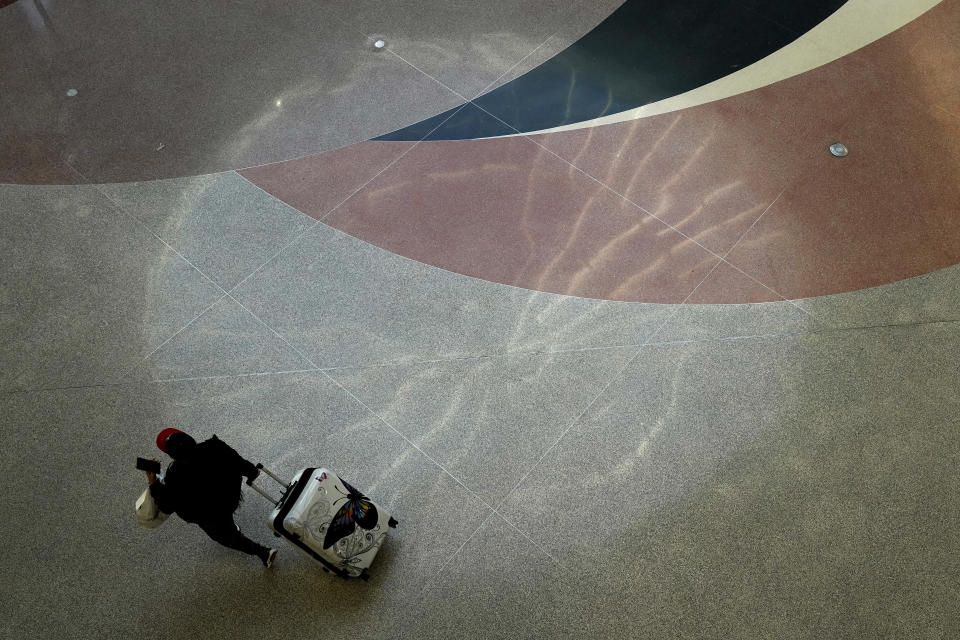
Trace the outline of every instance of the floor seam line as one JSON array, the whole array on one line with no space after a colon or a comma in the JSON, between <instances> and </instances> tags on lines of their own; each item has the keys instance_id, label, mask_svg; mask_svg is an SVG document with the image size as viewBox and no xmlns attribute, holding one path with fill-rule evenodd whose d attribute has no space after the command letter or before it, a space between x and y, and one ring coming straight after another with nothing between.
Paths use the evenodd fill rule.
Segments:
<instances>
[{"instance_id":1,"label":"floor seam line","mask_svg":"<svg viewBox=\"0 0 960 640\"><path fill-rule=\"evenodd\" d=\"M434 581L442 575L445 570L468 544L471 542L476 535L496 513L492 508L487 515L470 535L447 559L441 566L434 575ZM427 584L418 595L417 601L421 604L424 597L435 585L433 584Z\"/></svg>"},{"instance_id":2,"label":"floor seam line","mask_svg":"<svg viewBox=\"0 0 960 640\"><path fill-rule=\"evenodd\" d=\"M558 29L551 34L542 42L529 52L522 58L513 64L513 65L485 87L472 99L475 100L486 94L492 87L545 45L561 31Z\"/></svg>"},{"instance_id":3,"label":"floor seam line","mask_svg":"<svg viewBox=\"0 0 960 640\"><path fill-rule=\"evenodd\" d=\"M533 470L539 466L545 458L582 419L587 412L644 350L642 346L628 361L613 374L607 384L575 419L552 445L546 449L539 459L531 466L520 480L509 490L505 496L494 508L495 513L500 514L499 510L502 506L516 491L531 474ZM682 306L687 303L685 299L677 308L652 334L651 339L670 322ZM879 325L875 327L853 327L838 329L828 328L821 332L812 333L826 333L837 331L876 328L884 328L888 325ZM934 321L927 323L912 323L905 325L889 325L892 326L914 326L926 324L953 324L959 321ZM688 300L699 287L719 265L722 261L722 257L704 278L687 297ZM519 531L521 529L509 522ZM643 346L649 346L649 340Z\"/></svg>"},{"instance_id":4,"label":"floor seam line","mask_svg":"<svg viewBox=\"0 0 960 640\"><path fill-rule=\"evenodd\" d=\"M252 186L271 199L281 204L285 207L290 209L308 220L312 223L316 220L315 218L295 207L268 191L258 184L241 174L239 170L232 170L227 173L233 173L240 179Z\"/></svg>"},{"instance_id":5,"label":"floor seam line","mask_svg":"<svg viewBox=\"0 0 960 640\"><path fill-rule=\"evenodd\" d=\"M484 499L453 474L442 464L424 451L407 436L367 405L348 389L333 378L325 371L321 371L328 379L341 389L375 418L397 434L408 444L462 488L470 494L486 509L490 512L477 528L458 550L453 553L448 560L437 572L438 577L446 567L493 515L497 515L555 563L560 563L554 557L543 549L529 536L510 522Z\"/></svg>"},{"instance_id":6,"label":"floor seam line","mask_svg":"<svg viewBox=\"0 0 960 640\"><path fill-rule=\"evenodd\" d=\"M233 296L233 293L252 277L261 271L262 269L275 260L289 248L303 239L315 228L320 224L321 224L323 219L330 215L346 202L358 193L364 188L373 180L387 170L419 144L419 141L418 141L379 172L372 178L365 183L337 205L322 218L320 219L312 219L313 223L306 227L298 234L263 263L257 267L246 276L234 285L229 290L225 290L215 283L212 283L225 293L209 307L206 309L196 318L176 332L161 344L161 346L165 345L173 338L189 326L216 304L225 297L229 297L238 304L240 304L238 300ZM160 348L159 347L153 350L143 361L145 361L155 353ZM252 314L252 312L241 304L241 305L247 312ZM456 113L450 115L450 117L453 117ZM78 175L84 176L78 172ZM442 126L442 122L438 127ZM108 199L110 198L104 194ZM162 243L164 241L160 239Z\"/></svg>"},{"instance_id":7,"label":"floor seam line","mask_svg":"<svg viewBox=\"0 0 960 640\"><path fill-rule=\"evenodd\" d=\"M566 159L536 140L529 134L522 132L514 126L472 101L471 104L493 118L515 131L518 136L522 137L564 163L618 197L657 221L713 256L722 259L720 255L700 243L696 240L669 223L595 176Z\"/></svg>"},{"instance_id":8,"label":"floor seam line","mask_svg":"<svg viewBox=\"0 0 960 640\"><path fill-rule=\"evenodd\" d=\"M561 434L554 443L550 445L520 479L505 495L503 499L494 507L495 512L500 508L542 462L546 457L582 419L585 415L623 373L640 355L643 351L642 345L626 362L611 375L608 381L596 395ZM722 257L714 266L673 311L649 336L644 343L644 347L678 315L681 308L719 265Z\"/></svg>"},{"instance_id":9,"label":"floor seam line","mask_svg":"<svg viewBox=\"0 0 960 640\"><path fill-rule=\"evenodd\" d=\"M530 135L523 132L482 107L475 102L476 98L468 99L435 77L424 71L393 50L387 49L390 53L433 81L467 102L448 117L417 143L422 142L468 104L472 105L505 125L530 142L536 145L584 175L615 195L651 217L721 261L735 267L721 256L632 200L609 185L567 160L533 139ZM791 302L772 288L738 268L737 270L766 288L786 302ZM797 306L805 314L814 317L810 312Z\"/></svg>"},{"instance_id":10,"label":"floor seam line","mask_svg":"<svg viewBox=\"0 0 960 640\"><path fill-rule=\"evenodd\" d=\"M294 346L275 329L264 321L229 293L228 297L262 326L275 335L279 339L300 358L311 366L312 368L319 369L318 365Z\"/></svg>"},{"instance_id":11,"label":"floor seam line","mask_svg":"<svg viewBox=\"0 0 960 640\"><path fill-rule=\"evenodd\" d=\"M319 220L313 220L313 223L308 226L299 234L270 257L227 291L227 295L233 298L232 294L251 278L258 273L265 267L276 259L289 248L306 237L308 233L312 231L320 222Z\"/></svg>"},{"instance_id":12,"label":"floor seam line","mask_svg":"<svg viewBox=\"0 0 960 640\"><path fill-rule=\"evenodd\" d=\"M577 415L553 443L545 449L536 462L528 468L525 474L511 488L494 508L496 512L513 494L520 485L529 477L533 470L537 468L546 457L580 421L583 417L606 392L624 371L634 362L643 349L639 347L632 356L610 376L607 382L586 406ZM669 319L673 318L672 314Z\"/></svg>"},{"instance_id":13,"label":"floor seam line","mask_svg":"<svg viewBox=\"0 0 960 640\"><path fill-rule=\"evenodd\" d=\"M551 554L548 552L528 534L513 523L505 516L500 512L494 509L494 513L498 516L510 527L516 531L525 538L525 539L542 553L552 560L557 566L563 566L561 562Z\"/></svg>"},{"instance_id":14,"label":"floor seam line","mask_svg":"<svg viewBox=\"0 0 960 640\"><path fill-rule=\"evenodd\" d=\"M340 207L359 193L377 178L400 161L404 157L415 149L424 140L422 139L413 143L409 148L405 150L381 170L355 190L348 196L320 218L319 217L318 222L322 222L335 213ZM448 120L456 115L463 107L461 106L435 128L428 133L427 137Z\"/></svg>"},{"instance_id":15,"label":"floor seam line","mask_svg":"<svg viewBox=\"0 0 960 640\"><path fill-rule=\"evenodd\" d=\"M320 373L362 407L371 415L403 439L408 445L414 449L468 493L484 507L490 511L486 519L481 523L481 528L497 510L488 503L478 494L470 488L438 461L428 454L407 436L371 408L348 389L322 369ZM288 341L279 333L229 294L226 294L252 317L271 332L304 360L319 370L318 365ZM518 529L532 544L536 544L523 532ZM549 553L541 549L545 555L556 561ZM440 575L447 564L443 564L437 575ZM466 541L469 542L477 531ZM450 557L451 562L456 553Z\"/></svg>"},{"instance_id":16,"label":"floor seam line","mask_svg":"<svg viewBox=\"0 0 960 640\"><path fill-rule=\"evenodd\" d=\"M149 380L145 382L156 384L165 384L181 382L191 382L213 380L235 379L246 378L291 375L305 373L317 373L323 369L311 368L304 369L297 369L273 371L252 372L232 374L219 374L203 376L197 376L170 378L159 378Z\"/></svg>"},{"instance_id":17,"label":"floor seam line","mask_svg":"<svg viewBox=\"0 0 960 640\"><path fill-rule=\"evenodd\" d=\"M220 291L221 295L196 316L167 338L141 359L133 361L128 365L120 368L119 375L122 377L147 361L164 346L207 313L230 293L221 286L173 247L141 220L132 214L123 206L101 188L104 185L93 183L80 171L69 162L65 162L66 166L83 180L86 185L92 188L109 202L121 214L130 219L137 225L143 229L192 268L203 278Z\"/></svg>"},{"instance_id":18,"label":"floor seam line","mask_svg":"<svg viewBox=\"0 0 960 640\"><path fill-rule=\"evenodd\" d=\"M790 302L787 298L769 286L753 277L726 260L726 259L669 223L664 220L593 175L562 157L539 142L533 139L531 135L524 133L509 123L472 101L471 104L485 113L513 130L520 136L557 158L602 187L659 222L691 242L704 251L717 258L721 261L735 268L743 274L775 294L783 301ZM797 307L805 314L815 317L807 310Z\"/></svg>"},{"instance_id":19,"label":"floor seam line","mask_svg":"<svg viewBox=\"0 0 960 640\"><path fill-rule=\"evenodd\" d=\"M320 371L327 379L353 399L357 403L373 416L393 431L455 482L475 498L486 508L491 509L493 508L482 498L431 456L424 451L403 433L387 421L331 376L324 371ZM305 361L319 370L318 366L307 356L301 351L295 347L278 332L239 302L234 299L234 301L259 323L271 332Z\"/></svg>"},{"instance_id":20,"label":"floor seam line","mask_svg":"<svg viewBox=\"0 0 960 640\"><path fill-rule=\"evenodd\" d=\"M212 309L225 299L230 294L224 293L192 319L172 334L156 347L148 354L137 362L122 370L121 375L125 374L136 367L146 362L165 346L171 342L175 338L188 328L192 326Z\"/></svg>"},{"instance_id":21,"label":"floor seam line","mask_svg":"<svg viewBox=\"0 0 960 640\"><path fill-rule=\"evenodd\" d=\"M104 184L95 184L91 183L90 185L124 215L129 218L155 238L168 249L181 259L223 294L226 294L226 289L205 273L191 261L139 218L128 211L121 203L116 200L108 193L101 188Z\"/></svg>"},{"instance_id":22,"label":"floor seam line","mask_svg":"<svg viewBox=\"0 0 960 640\"><path fill-rule=\"evenodd\" d=\"M493 511L495 510L489 503L448 470L438 461L427 453L418 445L402 432L371 408L348 389L325 372L321 372L334 384L361 406L372 416L382 423L398 435L411 447L417 451L424 457L477 500L482 506Z\"/></svg>"},{"instance_id":23,"label":"floor seam line","mask_svg":"<svg viewBox=\"0 0 960 640\"><path fill-rule=\"evenodd\" d=\"M426 77L432 80L439 85L459 98L464 101L465 104L461 106L461 109L469 104L473 104L473 101L447 85L432 75L424 71L392 49L388 48L387 51L392 55L399 59Z\"/></svg>"},{"instance_id":24,"label":"floor seam line","mask_svg":"<svg viewBox=\"0 0 960 640\"><path fill-rule=\"evenodd\" d=\"M944 324L960 324L960 318L896 323L840 326L825 325L822 329L810 331L797 331L778 333L747 334L709 338L695 338L663 341L555 352L519 352L515 354L496 354L441 360L416 361L370 365L353 365L338 367L323 367L288 370L171 378L146 379L127 382L109 382L49 387L20 388L0 390L0 395L22 394L84 389L131 387L146 384L163 384L181 382L289 375L301 373L316 373L374 369L410 365L437 364L493 358L528 355L545 355L571 353L586 351L636 348L641 349L687 344L702 344L808 336L817 336L845 332L917 327Z\"/></svg>"}]
</instances>

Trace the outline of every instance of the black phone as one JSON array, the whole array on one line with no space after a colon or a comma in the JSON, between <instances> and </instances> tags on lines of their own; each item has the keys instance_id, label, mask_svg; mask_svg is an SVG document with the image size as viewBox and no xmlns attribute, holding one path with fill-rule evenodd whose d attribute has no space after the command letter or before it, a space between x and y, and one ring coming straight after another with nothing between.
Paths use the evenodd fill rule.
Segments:
<instances>
[{"instance_id":1,"label":"black phone","mask_svg":"<svg viewBox=\"0 0 960 640\"><path fill-rule=\"evenodd\" d=\"M156 461L139 457L137 459L136 468L139 470L157 473L160 473L161 469L161 464Z\"/></svg>"}]
</instances>

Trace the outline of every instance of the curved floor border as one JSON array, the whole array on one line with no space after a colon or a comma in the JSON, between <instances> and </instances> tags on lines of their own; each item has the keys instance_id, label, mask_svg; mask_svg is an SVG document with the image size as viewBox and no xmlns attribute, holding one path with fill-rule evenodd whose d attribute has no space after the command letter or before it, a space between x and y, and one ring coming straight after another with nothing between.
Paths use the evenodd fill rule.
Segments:
<instances>
[{"instance_id":1,"label":"curved floor border","mask_svg":"<svg viewBox=\"0 0 960 640\"><path fill-rule=\"evenodd\" d=\"M729 74L732 70L748 66L791 43L844 4L846 0L821 0L804 4L801 8L779 3L758 4L739 0L717 0L710 2L675 2L667 0L627 0L598 26L564 50L527 73L474 99L469 108L451 110L375 139L389 141L471 139L538 130L590 120L631 109L689 91Z\"/></svg>"},{"instance_id":2,"label":"curved floor border","mask_svg":"<svg viewBox=\"0 0 960 640\"><path fill-rule=\"evenodd\" d=\"M157 3L75 2L19 0L0 13L0 183L30 184L127 182L220 172L314 154L362 141L454 107L506 74L523 72L540 61L539 54L574 41L598 23L618 0L598 0L587 10L579 0L546 0L535 13L528 2L506 0L493 10L481 3L452 3L433 0L388 3L360 0L338 2L237 0L225 6L182 0ZM373 35L383 23L389 26L387 49L375 49Z\"/></svg>"},{"instance_id":3,"label":"curved floor border","mask_svg":"<svg viewBox=\"0 0 960 640\"><path fill-rule=\"evenodd\" d=\"M550 61L507 84L474 100L467 108L453 109L375 140L454 140L561 131L619 122L678 110L746 92L808 71L846 55L898 29L938 4L941 0L851 0L791 10L780 6L746 7L724 13L720 34L702 30L706 25L666 5L650 7L641 2L626 3L596 29ZM726 36L754 44L746 50L732 49ZM681 61L693 57L700 63L696 70L687 69ZM661 38L687 43L675 52ZM670 36L675 20L685 25L681 35ZM759 52L770 52L756 62ZM658 31L645 32L654 23ZM743 29L745 34L734 36L736 29ZM776 20L783 20L788 27L781 27Z\"/></svg>"},{"instance_id":4,"label":"curved floor border","mask_svg":"<svg viewBox=\"0 0 960 640\"><path fill-rule=\"evenodd\" d=\"M332 226L401 255L458 273L535 290L610 300L680 302L724 255L727 261L712 273L690 302L727 303L802 298L855 290L904 279L960 263L960 237L954 204L960 201L960 118L953 114L960 86L958 54L950 39L960 25L960 2L944 2L908 26L844 58L758 90L676 112L609 125L543 135L450 142L395 143L371 142L315 157L242 172L246 178L287 203ZM853 150L849 157L837 160L825 151L838 138Z\"/></svg>"},{"instance_id":5,"label":"curved floor border","mask_svg":"<svg viewBox=\"0 0 960 640\"><path fill-rule=\"evenodd\" d=\"M875 0L850 0L833 14L792 43L749 66L715 81L679 95L611 115L534 132L529 134L549 133L610 124L667 113L715 101L757 89L806 72L845 56L893 32L916 19L944 0L894 0L880 3Z\"/></svg>"}]
</instances>

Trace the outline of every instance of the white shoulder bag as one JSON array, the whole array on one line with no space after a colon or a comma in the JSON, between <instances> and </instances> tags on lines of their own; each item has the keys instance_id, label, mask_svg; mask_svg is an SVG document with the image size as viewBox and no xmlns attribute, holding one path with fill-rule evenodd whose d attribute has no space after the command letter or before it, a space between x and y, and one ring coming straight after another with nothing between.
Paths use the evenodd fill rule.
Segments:
<instances>
[{"instance_id":1,"label":"white shoulder bag","mask_svg":"<svg viewBox=\"0 0 960 640\"><path fill-rule=\"evenodd\" d=\"M136 502L137 525L143 528L152 529L161 525L167 518L169 514L162 512L157 505L148 487L140 496Z\"/></svg>"}]
</instances>

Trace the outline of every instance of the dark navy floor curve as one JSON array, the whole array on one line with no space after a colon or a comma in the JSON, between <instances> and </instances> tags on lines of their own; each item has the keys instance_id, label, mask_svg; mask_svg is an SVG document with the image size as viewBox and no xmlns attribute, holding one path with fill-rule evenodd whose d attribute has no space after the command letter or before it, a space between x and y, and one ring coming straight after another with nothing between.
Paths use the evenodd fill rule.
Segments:
<instances>
[{"instance_id":1,"label":"dark navy floor curve","mask_svg":"<svg viewBox=\"0 0 960 640\"><path fill-rule=\"evenodd\" d=\"M628 110L692 90L743 68L782 48L835 12L846 0L799 0L764 2L757 0L629 0L587 35L550 60L522 76L474 100L479 109L452 110L377 138L377 140L449 140L487 137L546 129L588 120Z\"/></svg>"}]
</instances>

